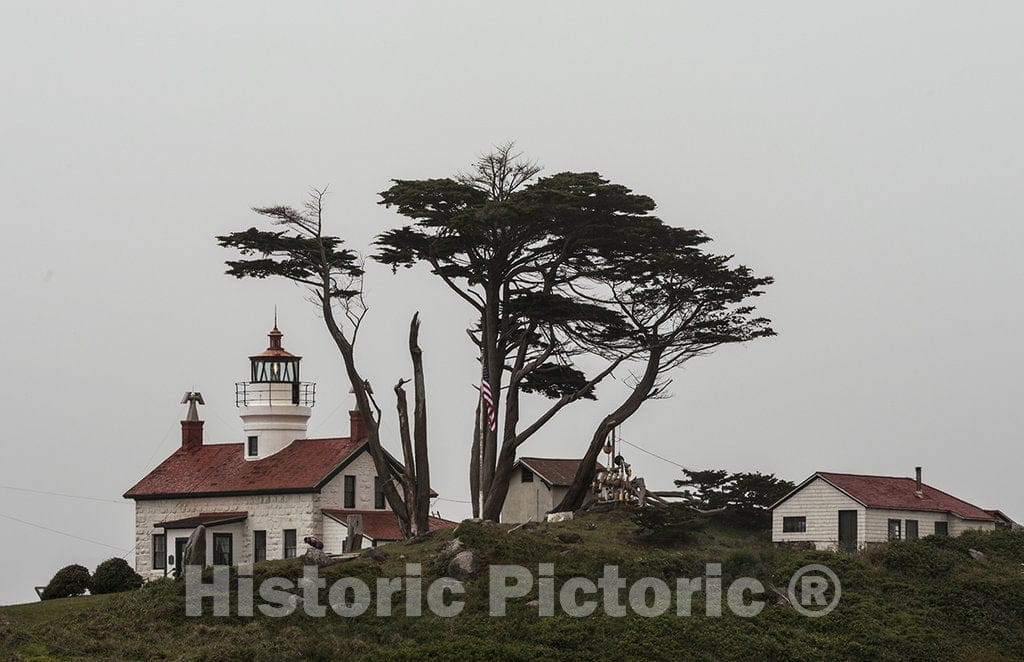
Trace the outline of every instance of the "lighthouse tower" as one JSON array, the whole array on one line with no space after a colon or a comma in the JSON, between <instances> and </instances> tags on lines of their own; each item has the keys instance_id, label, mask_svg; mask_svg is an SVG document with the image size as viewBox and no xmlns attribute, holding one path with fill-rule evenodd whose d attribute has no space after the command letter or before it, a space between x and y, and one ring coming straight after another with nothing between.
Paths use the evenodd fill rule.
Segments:
<instances>
[{"instance_id":1,"label":"lighthouse tower","mask_svg":"<svg viewBox=\"0 0 1024 662\"><path fill-rule=\"evenodd\" d=\"M315 401L315 383L300 382L300 357L284 350L281 341L283 334L278 330L276 320L274 327L269 334L269 346L264 352L250 357L251 373L249 381L236 383L236 403L243 421L246 438L244 452L246 460L259 460L275 454L297 439L305 437L309 418Z\"/></svg>"}]
</instances>

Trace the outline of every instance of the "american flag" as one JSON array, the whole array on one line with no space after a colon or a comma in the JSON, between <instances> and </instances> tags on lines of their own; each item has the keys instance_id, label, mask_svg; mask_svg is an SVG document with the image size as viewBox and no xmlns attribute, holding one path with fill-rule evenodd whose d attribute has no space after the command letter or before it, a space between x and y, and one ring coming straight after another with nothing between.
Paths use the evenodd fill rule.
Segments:
<instances>
[{"instance_id":1,"label":"american flag","mask_svg":"<svg viewBox=\"0 0 1024 662\"><path fill-rule=\"evenodd\" d=\"M482 372L481 391L481 395L485 403L489 429L491 431L496 431L497 427L496 415L492 393L489 383L489 372L485 363Z\"/></svg>"}]
</instances>

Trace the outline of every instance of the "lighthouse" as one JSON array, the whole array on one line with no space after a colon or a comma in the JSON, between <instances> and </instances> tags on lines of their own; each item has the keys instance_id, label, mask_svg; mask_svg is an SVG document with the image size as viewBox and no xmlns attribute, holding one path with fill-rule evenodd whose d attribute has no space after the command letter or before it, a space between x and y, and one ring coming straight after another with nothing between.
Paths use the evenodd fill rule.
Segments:
<instances>
[{"instance_id":1,"label":"lighthouse","mask_svg":"<svg viewBox=\"0 0 1024 662\"><path fill-rule=\"evenodd\" d=\"M246 460L260 460L275 454L296 440L305 437L312 406L315 402L315 384L300 381L300 368L301 358L283 349L281 332L275 320L274 328L268 334L269 344L266 350L250 357L250 380L236 383L236 405L239 409L246 438L244 452Z\"/></svg>"}]
</instances>

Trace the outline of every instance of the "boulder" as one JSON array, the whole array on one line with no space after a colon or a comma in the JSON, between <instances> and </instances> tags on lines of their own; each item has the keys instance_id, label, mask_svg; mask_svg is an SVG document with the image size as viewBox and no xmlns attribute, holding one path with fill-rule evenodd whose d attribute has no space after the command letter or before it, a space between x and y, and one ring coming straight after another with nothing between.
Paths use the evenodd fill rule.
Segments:
<instances>
[{"instance_id":1,"label":"boulder","mask_svg":"<svg viewBox=\"0 0 1024 662\"><path fill-rule=\"evenodd\" d=\"M205 526L201 525L194 529L187 542L183 554L182 565L185 569L189 566L198 566L202 568L206 566L206 531Z\"/></svg>"},{"instance_id":2,"label":"boulder","mask_svg":"<svg viewBox=\"0 0 1024 662\"><path fill-rule=\"evenodd\" d=\"M574 518L574 513L570 511L562 512L549 513L546 518L546 522L559 522L573 520Z\"/></svg>"},{"instance_id":3,"label":"boulder","mask_svg":"<svg viewBox=\"0 0 1024 662\"><path fill-rule=\"evenodd\" d=\"M328 555L321 549L317 549L316 547L310 546L302 556L301 559L303 565L315 565L319 567L323 567L330 565L331 561Z\"/></svg>"},{"instance_id":4,"label":"boulder","mask_svg":"<svg viewBox=\"0 0 1024 662\"><path fill-rule=\"evenodd\" d=\"M556 536L559 541L563 543L570 544L578 544L582 542L582 537L578 533L570 532L561 533Z\"/></svg>"},{"instance_id":5,"label":"boulder","mask_svg":"<svg viewBox=\"0 0 1024 662\"><path fill-rule=\"evenodd\" d=\"M441 548L440 551L443 556L449 556L457 554L463 550L464 546L461 540L457 537L445 543Z\"/></svg>"},{"instance_id":6,"label":"boulder","mask_svg":"<svg viewBox=\"0 0 1024 662\"><path fill-rule=\"evenodd\" d=\"M483 561L476 553L471 550L466 550L460 552L454 556L448 564L447 575L461 581L473 578L480 572L483 566Z\"/></svg>"},{"instance_id":7,"label":"boulder","mask_svg":"<svg viewBox=\"0 0 1024 662\"><path fill-rule=\"evenodd\" d=\"M974 560L979 561L984 561L986 557L985 558L985 554L972 548L968 550L970 555Z\"/></svg>"},{"instance_id":8,"label":"boulder","mask_svg":"<svg viewBox=\"0 0 1024 662\"><path fill-rule=\"evenodd\" d=\"M382 563L387 559L388 555L386 551L378 547L371 547L360 553L360 558L363 558L371 560L377 563Z\"/></svg>"}]
</instances>

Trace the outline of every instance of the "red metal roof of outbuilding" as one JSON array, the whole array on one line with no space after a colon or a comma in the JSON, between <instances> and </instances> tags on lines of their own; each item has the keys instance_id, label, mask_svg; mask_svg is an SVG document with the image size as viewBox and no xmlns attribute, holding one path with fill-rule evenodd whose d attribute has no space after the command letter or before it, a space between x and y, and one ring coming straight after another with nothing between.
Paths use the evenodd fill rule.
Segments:
<instances>
[{"instance_id":1,"label":"red metal roof of outbuilding","mask_svg":"<svg viewBox=\"0 0 1024 662\"><path fill-rule=\"evenodd\" d=\"M323 509L323 513L345 525L349 515L361 515L364 534L375 541L392 541L401 540L402 536L397 517L393 511L389 510ZM454 528L458 526L458 523L436 517L429 517L430 530Z\"/></svg>"},{"instance_id":2,"label":"red metal roof of outbuilding","mask_svg":"<svg viewBox=\"0 0 1024 662\"><path fill-rule=\"evenodd\" d=\"M992 521L996 519L985 510L926 484L922 483L921 497L916 494L917 485L915 478L866 475L826 472L816 472L813 476L776 504L781 503L816 477L821 478L869 508L947 512L964 519L988 521Z\"/></svg>"}]
</instances>

